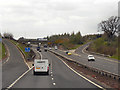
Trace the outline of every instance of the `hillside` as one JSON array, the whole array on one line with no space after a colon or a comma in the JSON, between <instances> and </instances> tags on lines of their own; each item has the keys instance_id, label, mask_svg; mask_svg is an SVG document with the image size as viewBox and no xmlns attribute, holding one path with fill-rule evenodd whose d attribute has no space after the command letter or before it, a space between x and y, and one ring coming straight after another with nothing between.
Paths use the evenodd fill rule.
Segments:
<instances>
[{"instance_id":1,"label":"hillside","mask_svg":"<svg viewBox=\"0 0 120 90\"><path fill-rule=\"evenodd\" d=\"M119 50L117 49L120 48L120 46L118 42L118 37L115 37L111 40L105 39L107 38L103 35L101 38L97 39L89 46L88 50L94 52L101 53L102 54L109 55L113 58L120 60L120 55L118 53Z\"/></svg>"},{"instance_id":2,"label":"hillside","mask_svg":"<svg viewBox=\"0 0 120 90\"><path fill-rule=\"evenodd\" d=\"M94 39L98 38L102 36L99 34L90 35L82 36L80 32L74 33L74 32L70 34L66 33L57 35L53 35L49 37L47 37L50 42L47 44L50 46L54 46L55 45L59 46L60 49L71 50L71 49L75 49L88 42L92 40L96 40Z\"/></svg>"}]
</instances>

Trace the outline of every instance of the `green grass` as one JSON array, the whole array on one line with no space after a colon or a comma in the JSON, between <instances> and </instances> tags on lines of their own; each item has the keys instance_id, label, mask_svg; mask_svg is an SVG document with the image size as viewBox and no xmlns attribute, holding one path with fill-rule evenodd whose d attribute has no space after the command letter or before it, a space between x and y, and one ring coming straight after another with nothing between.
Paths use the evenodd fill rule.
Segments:
<instances>
[{"instance_id":1,"label":"green grass","mask_svg":"<svg viewBox=\"0 0 120 90\"><path fill-rule=\"evenodd\" d=\"M71 50L79 48L79 47L83 45L74 45L74 47L68 48Z\"/></svg>"},{"instance_id":2,"label":"green grass","mask_svg":"<svg viewBox=\"0 0 120 90\"><path fill-rule=\"evenodd\" d=\"M21 43L15 42L17 41L10 40L13 44L17 45L23 52L25 55L25 57L28 57L29 55L29 53L24 51L26 50L25 49L27 46Z\"/></svg>"},{"instance_id":3,"label":"green grass","mask_svg":"<svg viewBox=\"0 0 120 90\"><path fill-rule=\"evenodd\" d=\"M116 55L112 56L111 58L115 59L120 60L120 56L114 56Z\"/></svg>"},{"instance_id":4,"label":"green grass","mask_svg":"<svg viewBox=\"0 0 120 90\"><path fill-rule=\"evenodd\" d=\"M118 43L117 39L113 40L114 41L109 41L105 39L103 38L105 37L102 37L96 40L90 45L89 50L90 51L91 51L103 54L112 56L109 58L111 58L115 59L120 60L120 56L118 54Z\"/></svg>"},{"instance_id":5,"label":"green grass","mask_svg":"<svg viewBox=\"0 0 120 90\"><path fill-rule=\"evenodd\" d=\"M6 56L5 52L6 54L6 50L4 44L0 43L0 61L2 59Z\"/></svg>"},{"instance_id":6,"label":"green grass","mask_svg":"<svg viewBox=\"0 0 120 90\"><path fill-rule=\"evenodd\" d=\"M2 44L0 42L0 61L2 58Z\"/></svg>"},{"instance_id":7,"label":"green grass","mask_svg":"<svg viewBox=\"0 0 120 90\"><path fill-rule=\"evenodd\" d=\"M3 59L6 55L5 52L6 54L6 50L4 44L2 44L2 57Z\"/></svg>"}]
</instances>

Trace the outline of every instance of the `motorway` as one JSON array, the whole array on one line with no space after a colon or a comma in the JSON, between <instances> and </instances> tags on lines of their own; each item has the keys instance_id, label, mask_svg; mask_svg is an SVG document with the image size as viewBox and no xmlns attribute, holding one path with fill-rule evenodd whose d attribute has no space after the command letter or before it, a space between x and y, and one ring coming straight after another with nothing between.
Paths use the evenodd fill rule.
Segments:
<instances>
[{"instance_id":1,"label":"motorway","mask_svg":"<svg viewBox=\"0 0 120 90\"><path fill-rule=\"evenodd\" d=\"M30 72L29 72L14 85L13 88L99 88L94 85L90 83L76 74L72 71L66 66L65 66L63 62L61 62L61 60L54 55L48 52L45 52L42 50L41 54L43 58L44 60L44 58L48 58L48 59L50 63L51 64L49 73L51 74L47 75L33 75L32 69Z\"/></svg>"},{"instance_id":2,"label":"motorway","mask_svg":"<svg viewBox=\"0 0 120 90\"><path fill-rule=\"evenodd\" d=\"M21 74L25 72L28 68L24 62L23 58L22 58L21 54L15 46L10 42L6 40L3 40L4 44L5 43L9 50L10 55L9 58L4 61L3 60L2 69L2 88L6 88L7 87L18 78Z\"/></svg>"},{"instance_id":3,"label":"motorway","mask_svg":"<svg viewBox=\"0 0 120 90\"><path fill-rule=\"evenodd\" d=\"M5 88L12 84L12 88L94 88L99 89L98 86L100 86L93 83L92 84L89 80L85 79L84 79L77 74L75 73L70 69L57 57L53 54L49 52L44 52L43 49L40 55L41 55L40 57L44 58L48 58L49 61L51 65L50 64L50 69L49 73L51 74L47 75L33 75L32 69L28 69L27 65L25 64L23 59L20 53L13 44L8 41L4 40L4 43L8 46L10 54L9 60L5 63L3 65L3 83L3 88ZM19 77L25 72L26 72L25 75L20 78ZM13 85L13 83L17 78L18 80ZM28 70L30 71L27 71Z\"/></svg>"},{"instance_id":4,"label":"motorway","mask_svg":"<svg viewBox=\"0 0 120 90\"><path fill-rule=\"evenodd\" d=\"M110 59L106 57L95 55L94 54L95 60L95 62L93 61L94 62L90 61L88 63L88 57L87 59L88 53L84 52L83 49L90 43L86 44L82 46L75 51L77 54L73 54L69 56L65 53L66 52L61 50L57 49L59 50L54 50L54 49L52 50L60 54L72 59L80 62L81 63L86 65L89 66L102 70L116 74L119 74L120 76L120 69L119 71L118 66L120 65L120 61L119 63L117 60Z\"/></svg>"}]
</instances>

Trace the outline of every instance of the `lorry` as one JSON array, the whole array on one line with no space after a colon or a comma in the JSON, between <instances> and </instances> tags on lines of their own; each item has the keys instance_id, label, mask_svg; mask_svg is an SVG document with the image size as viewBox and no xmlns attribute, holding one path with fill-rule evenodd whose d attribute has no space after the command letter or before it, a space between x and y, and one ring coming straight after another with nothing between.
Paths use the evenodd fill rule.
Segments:
<instances>
[{"instance_id":1,"label":"lorry","mask_svg":"<svg viewBox=\"0 0 120 90\"><path fill-rule=\"evenodd\" d=\"M34 60L33 69L33 74L36 75L36 73L45 73L45 74L49 75L49 67L50 65L48 59L36 59Z\"/></svg>"}]
</instances>

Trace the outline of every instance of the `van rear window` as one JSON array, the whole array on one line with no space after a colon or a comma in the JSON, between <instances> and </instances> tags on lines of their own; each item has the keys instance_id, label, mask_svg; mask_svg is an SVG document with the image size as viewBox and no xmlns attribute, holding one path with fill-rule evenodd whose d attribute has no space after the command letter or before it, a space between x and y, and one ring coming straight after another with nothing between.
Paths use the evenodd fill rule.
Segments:
<instances>
[{"instance_id":1,"label":"van rear window","mask_svg":"<svg viewBox=\"0 0 120 90\"><path fill-rule=\"evenodd\" d=\"M37 61L37 63L45 63L45 61Z\"/></svg>"}]
</instances>

